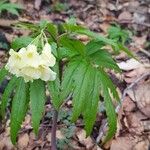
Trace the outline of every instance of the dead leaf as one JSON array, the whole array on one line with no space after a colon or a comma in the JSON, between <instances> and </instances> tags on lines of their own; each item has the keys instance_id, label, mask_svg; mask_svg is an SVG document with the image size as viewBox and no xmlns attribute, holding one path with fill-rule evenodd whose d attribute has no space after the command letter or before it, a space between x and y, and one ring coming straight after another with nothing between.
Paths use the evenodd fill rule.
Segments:
<instances>
[{"instance_id":1,"label":"dead leaf","mask_svg":"<svg viewBox=\"0 0 150 150\"><path fill-rule=\"evenodd\" d=\"M132 41L133 40L135 45L139 45L139 46L143 47L146 41L147 35L145 35L140 37L134 36L132 37Z\"/></svg>"},{"instance_id":2,"label":"dead leaf","mask_svg":"<svg viewBox=\"0 0 150 150\"><path fill-rule=\"evenodd\" d=\"M109 26L110 28L110 24L106 23L103 23L99 25L100 29L105 33L109 32L108 31Z\"/></svg>"},{"instance_id":3,"label":"dead leaf","mask_svg":"<svg viewBox=\"0 0 150 150\"><path fill-rule=\"evenodd\" d=\"M35 7L34 5L35 9L39 10L41 5L42 0L35 0Z\"/></svg>"},{"instance_id":4,"label":"dead leaf","mask_svg":"<svg viewBox=\"0 0 150 150\"><path fill-rule=\"evenodd\" d=\"M51 133L48 133L46 137L47 141L50 142L51 142Z\"/></svg>"},{"instance_id":5,"label":"dead leaf","mask_svg":"<svg viewBox=\"0 0 150 150\"><path fill-rule=\"evenodd\" d=\"M0 141L0 150L6 150L4 149L9 150L15 150L15 148L13 144L11 143L10 136L5 136L5 134L1 134Z\"/></svg>"},{"instance_id":6,"label":"dead leaf","mask_svg":"<svg viewBox=\"0 0 150 150\"><path fill-rule=\"evenodd\" d=\"M150 89L150 81L143 83L136 86L135 88L128 91L127 92L127 93L133 101L137 103L138 108L147 116L149 117L150 115L150 91L149 93Z\"/></svg>"},{"instance_id":7,"label":"dead leaf","mask_svg":"<svg viewBox=\"0 0 150 150\"><path fill-rule=\"evenodd\" d=\"M118 65L120 69L127 71L135 69L143 65L138 61L132 58L132 59L127 60L126 62L121 62L116 64Z\"/></svg>"},{"instance_id":8,"label":"dead leaf","mask_svg":"<svg viewBox=\"0 0 150 150\"><path fill-rule=\"evenodd\" d=\"M134 142L130 139L127 137L119 137L115 140L113 140L111 145L110 150L134 150L132 148L134 144Z\"/></svg>"},{"instance_id":9,"label":"dead leaf","mask_svg":"<svg viewBox=\"0 0 150 150\"><path fill-rule=\"evenodd\" d=\"M59 130L57 130L56 133L56 137L59 139L64 139L65 138L61 131Z\"/></svg>"},{"instance_id":10,"label":"dead leaf","mask_svg":"<svg viewBox=\"0 0 150 150\"><path fill-rule=\"evenodd\" d=\"M28 145L29 141L29 136L26 132L25 134L19 136L18 143L18 148L21 150L25 149Z\"/></svg>"},{"instance_id":11,"label":"dead leaf","mask_svg":"<svg viewBox=\"0 0 150 150\"><path fill-rule=\"evenodd\" d=\"M91 149L94 145L94 144L91 138L89 137L86 138L86 134L85 130L82 129L80 130L76 133L76 135L78 138L80 143L84 145L86 148L87 149Z\"/></svg>"},{"instance_id":12,"label":"dead leaf","mask_svg":"<svg viewBox=\"0 0 150 150\"><path fill-rule=\"evenodd\" d=\"M141 141L136 144L133 149L134 150L148 150L149 148L149 141L147 140L143 141Z\"/></svg>"},{"instance_id":13,"label":"dead leaf","mask_svg":"<svg viewBox=\"0 0 150 150\"><path fill-rule=\"evenodd\" d=\"M84 42L87 42L89 39L89 37L85 35L78 35L77 38L78 39Z\"/></svg>"},{"instance_id":14,"label":"dead leaf","mask_svg":"<svg viewBox=\"0 0 150 150\"><path fill-rule=\"evenodd\" d=\"M127 11L123 11L118 17L118 19L120 22L123 21L132 21L132 14L131 13Z\"/></svg>"},{"instance_id":15,"label":"dead leaf","mask_svg":"<svg viewBox=\"0 0 150 150\"><path fill-rule=\"evenodd\" d=\"M128 83L132 83L133 82L139 77L143 74L150 72L150 67L149 63L145 62L147 63L141 63L138 61L132 58L133 59L130 59L125 62L123 62L117 63L120 69L127 71L130 71L126 73L125 74L124 80Z\"/></svg>"}]
</instances>

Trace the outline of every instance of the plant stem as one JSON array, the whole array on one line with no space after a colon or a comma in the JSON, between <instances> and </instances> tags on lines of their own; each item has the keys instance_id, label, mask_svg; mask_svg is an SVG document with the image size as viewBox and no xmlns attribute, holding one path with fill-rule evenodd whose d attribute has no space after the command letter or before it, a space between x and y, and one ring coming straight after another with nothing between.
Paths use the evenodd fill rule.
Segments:
<instances>
[{"instance_id":1,"label":"plant stem","mask_svg":"<svg viewBox=\"0 0 150 150\"><path fill-rule=\"evenodd\" d=\"M56 141L56 132L57 124L58 112L55 108L54 110L53 117L52 129L51 136L51 150L57 150Z\"/></svg>"}]
</instances>

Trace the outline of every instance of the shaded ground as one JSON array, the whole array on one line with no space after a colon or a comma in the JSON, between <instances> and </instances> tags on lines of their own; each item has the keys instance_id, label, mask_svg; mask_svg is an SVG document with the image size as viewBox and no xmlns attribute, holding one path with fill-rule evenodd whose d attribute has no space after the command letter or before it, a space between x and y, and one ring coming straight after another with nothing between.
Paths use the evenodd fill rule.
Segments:
<instances>
[{"instance_id":1,"label":"shaded ground","mask_svg":"<svg viewBox=\"0 0 150 150\"><path fill-rule=\"evenodd\" d=\"M78 120L76 124L71 124L69 120L70 116L71 100L68 101L60 113L60 117L58 121L58 128L57 132L58 144L59 149L66 150L64 149L85 150L87 149L92 150L108 149L113 150L148 150L150 141L150 83L149 79L150 67L149 61L150 53L150 0L116 0L107 0L103 1L97 0L85 0L81 1L77 0L72 0L64 2L61 9L56 5L58 5L56 1L46 2L41 2L40 0L32 1L11 0L11 1L20 3L26 8L19 18L14 20L13 16L7 15L8 16L2 15L0 21L0 33L1 41L9 45L13 38L22 35L28 35L29 32L23 30L19 30L11 27L11 24L15 23L19 20L27 22L37 22L40 20L44 19L56 22L56 23L63 22L68 18L72 16L76 17L78 24L88 27L92 30L105 35L107 34L107 29L114 23L120 24L124 28L129 29L132 33L131 40L127 45L132 52L136 54L139 59L139 62L129 58L123 53L116 57L118 64L123 71L124 69L123 75L115 74L110 72L111 77L116 85L117 85L120 96L124 93L122 105L118 113L118 127L117 132L114 138L102 147L98 145L103 137L105 129L104 126L106 122L104 114L101 110L99 113L91 137L86 138L85 132L83 129L84 125L81 119ZM52 113L51 104L47 103L45 107L45 116L42 121L38 137L33 134L31 124L31 117L29 112L24 122L18 138L18 142L17 146L19 150L25 149L26 150L48 150L50 146L50 136ZM5 150L17 149L11 143L9 137L9 110L8 112L6 125L2 124L0 126L0 150L7 149ZM0 66L4 65L7 59L6 50L0 48ZM86 36L79 36L78 38L85 42L88 40ZM102 111L102 104L100 107Z\"/></svg>"}]
</instances>

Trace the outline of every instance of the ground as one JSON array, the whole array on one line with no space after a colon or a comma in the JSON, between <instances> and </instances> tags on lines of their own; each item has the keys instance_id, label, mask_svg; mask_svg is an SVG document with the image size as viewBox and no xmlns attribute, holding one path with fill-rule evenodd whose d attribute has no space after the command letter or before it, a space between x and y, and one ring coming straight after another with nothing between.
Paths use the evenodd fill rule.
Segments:
<instances>
[{"instance_id":1,"label":"ground","mask_svg":"<svg viewBox=\"0 0 150 150\"><path fill-rule=\"evenodd\" d=\"M117 86L121 101L121 105L115 107L118 114L118 119L117 132L113 139L102 146L100 144L103 137L106 131L106 119L102 110L98 114L93 131L90 137L87 137L83 128L83 123L81 118L75 124L68 121L70 116L71 100L67 101L61 112L58 121L57 135L58 143L58 148L64 150L66 149L71 150L103 150L107 149L114 150L146 150L150 149L150 82L149 78L150 72L150 66L149 62L150 54L150 0L83 0L57 1L53 0L49 1L33 0L9 0L12 2L21 4L25 8L22 12L19 17L8 14L7 15L1 14L0 19L0 43L6 44L9 48L11 41L16 37L30 34L25 30L20 30L11 25L20 21L36 23L44 19L57 23L66 21L69 17L73 16L76 17L77 23L87 27L96 32L103 35L107 35L107 30L112 24L116 23L124 29L132 31L131 40L126 45L137 57L139 61L129 58L123 53L122 53L115 57L118 64L123 71L122 75L109 72L109 73L113 81ZM16 146L13 146L10 141L9 134L9 115L9 109L7 113L6 123L0 121L0 150L11 150L15 149L24 150L48 150L51 143L50 134L51 136L52 111L52 107L50 103L47 103L45 107L45 116L41 122L41 124L38 136L35 136L32 130L31 121L31 116L29 111L18 137L18 141ZM0 46L0 68L7 62L7 48ZM79 36L78 38L82 41L86 42L88 40L86 36ZM0 92L4 91L2 85L0 88ZM61 4L61 9L59 5L59 4Z\"/></svg>"}]
</instances>

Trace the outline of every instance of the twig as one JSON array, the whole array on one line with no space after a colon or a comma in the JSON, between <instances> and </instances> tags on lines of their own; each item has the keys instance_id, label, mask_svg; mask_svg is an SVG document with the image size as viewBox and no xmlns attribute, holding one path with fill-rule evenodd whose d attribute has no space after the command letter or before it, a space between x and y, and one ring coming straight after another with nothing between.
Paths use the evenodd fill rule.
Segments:
<instances>
[{"instance_id":1,"label":"twig","mask_svg":"<svg viewBox=\"0 0 150 150\"><path fill-rule=\"evenodd\" d=\"M121 98L120 103L116 108L115 110L117 114L118 113L121 107L127 93L127 91L134 87L138 82L150 75L150 73L146 73L144 74L138 78L125 89L123 93ZM99 135L97 137L96 142L99 143L104 134L105 130L106 131L108 124L108 122L106 122L103 126L103 127L99 129Z\"/></svg>"}]
</instances>

